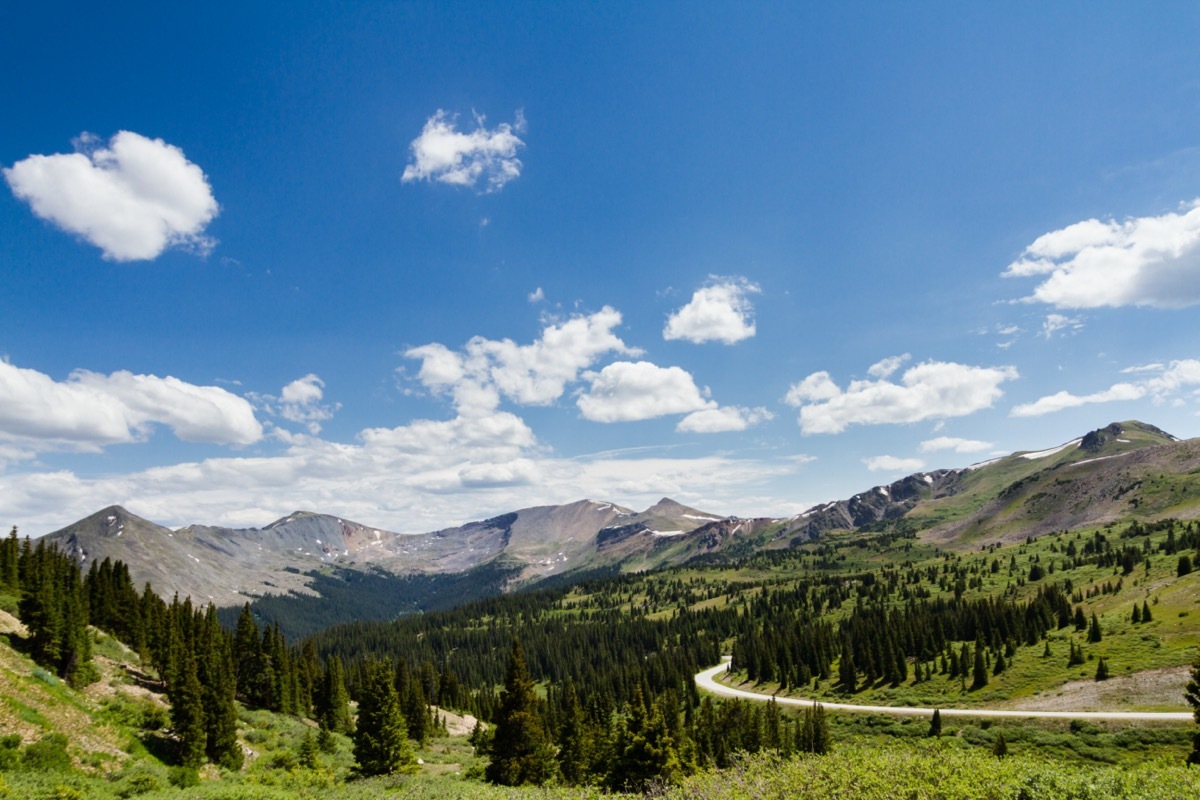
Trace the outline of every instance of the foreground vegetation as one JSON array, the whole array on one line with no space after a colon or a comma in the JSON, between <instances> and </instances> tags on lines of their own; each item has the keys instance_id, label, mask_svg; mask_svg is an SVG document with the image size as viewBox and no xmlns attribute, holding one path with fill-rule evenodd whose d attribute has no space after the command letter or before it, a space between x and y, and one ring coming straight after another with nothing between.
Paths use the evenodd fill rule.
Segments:
<instances>
[{"instance_id":1,"label":"foreground vegetation","mask_svg":"<svg viewBox=\"0 0 1200 800\"><path fill-rule=\"evenodd\" d=\"M486 599L451 610L338 627L288 645L280 621L243 609L232 630L220 628L214 611L136 591L120 563L95 565L81 578L73 563L10 536L0 548L0 606L27 621L29 631L9 638L27 657L3 648L0 664L0 797L371 797L394 790L408 797L588 797L633 790L668 797L1195 797L1199 773L1185 770L1196 726L954 721L935 734L931 720L784 712L774 704L714 700L697 692L691 675L732 651L739 680L767 692L880 704L977 707L1057 702L1113 703L1106 695L1079 687L1118 685L1121 709L1180 710L1188 665L1200 658L1200 532L1195 524L1167 520L1055 533L1011 545L980 543L966 553L939 549L900 529L842 534L775 552ZM447 736L447 709L488 723ZM1165 675L1164 692L1133 691L1138 675ZM510 783L546 784L545 790L499 788ZM270 607L290 614L286 599Z\"/></svg>"}]
</instances>

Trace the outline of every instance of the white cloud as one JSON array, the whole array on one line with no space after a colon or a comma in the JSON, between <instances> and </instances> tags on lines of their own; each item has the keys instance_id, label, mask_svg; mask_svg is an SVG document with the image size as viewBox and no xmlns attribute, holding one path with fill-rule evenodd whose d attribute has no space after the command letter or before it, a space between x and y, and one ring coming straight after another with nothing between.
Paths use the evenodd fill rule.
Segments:
<instances>
[{"instance_id":1,"label":"white cloud","mask_svg":"<svg viewBox=\"0 0 1200 800\"><path fill-rule=\"evenodd\" d=\"M990 407L1002 394L1000 383L1019 377L1015 367L977 367L948 362L926 361L908 368L903 374L899 383L882 380L852 381L844 391L834 383L827 372L815 372L790 388L785 400L790 405L800 408L799 423L804 434L840 433L853 424L896 424L962 416Z\"/></svg>"},{"instance_id":2,"label":"white cloud","mask_svg":"<svg viewBox=\"0 0 1200 800\"><path fill-rule=\"evenodd\" d=\"M1015 417L1026 417L1039 416L1085 405L1121 401L1137 400L1149 396L1155 403L1162 403L1175 397L1181 390L1200 385L1200 360L1194 359L1174 360L1167 364L1151 364L1132 367L1122 370L1123 374L1152 375L1136 383L1120 382L1105 390L1086 395L1076 395L1064 390L1041 398L1031 403L1014 406L1009 415Z\"/></svg>"},{"instance_id":3,"label":"white cloud","mask_svg":"<svg viewBox=\"0 0 1200 800\"><path fill-rule=\"evenodd\" d=\"M1051 313L1046 317L1042 327L1042 336L1047 339L1051 338L1057 333L1064 331L1069 334L1077 333L1085 327L1083 317L1069 317L1061 314Z\"/></svg>"},{"instance_id":4,"label":"white cloud","mask_svg":"<svg viewBox=\"0 0 1200 800\"><path fill-rule=\"evenodd\" d=\"M577 403L584 418L596 422L611 422L644 420L662 416L717 408L717 404L703 396L689 373L678 367L660 367L649 362L616 362L607 366L598 373L588 373L584 376L590 381L590 388L578 398Z\"/></svg>"},{"instance_id":5,"label":"white cloud","mask_svg":"<svg viewBox=\"0 0 1200 800\"><path fill-rule=\"evenodd\" d=\"M817 402L830 400L840 395L841 391L827 371L820 371L811 374L801 381L791 386L784 399L785 403L794 407L799 407L807 402Z\"/></svg>"},{"instance_id":6,"label":"white cloud","mask_svg":"<svg viewBox=\"0 0 1200 800\"><path fill-rule=\"evenodd\" d=\"M747 295L762 291L758 286L744 278L722 278L713 276L711 284L696 291L690 302L669 316L663 331L663 337L667 340L681 339L696 343L715 341L732 344L754 336L757 330L753 317L753 307Z\"/></svg>"},{"instance_id":7,"label":"white cloud","mask_svg":"<svg viewBox=\"0 0 1200 800\"><path fill-rule=\"evenodd\" d=\"M280 455L219 458L152 468L133 473L84 477L66 470L0 475L0 495L10 519L21 524L23 532L40 535L116 502L158 523L175 526L199 522L237 526L260 526L298 508L327 512L389 530L412 533L430 531L520 508L597 497L644 509L665 495L713 513L790 513L790 501L763 494L763 483L794 473L795 465L785 460L763 461L717 456L678 458L600 454L570 458L556 457L540 444L524 421L508 412L438 421L420 419L399 427L364 430L353 444L339 444L300 434Z\"/></svg>"},{"instance_id":8,"label":"white cloud","mask_svg":"<svg viewBox=\"0 0 1200 800\"><path fill-rule=\"evenodd\" d=\"M1009 414L1013 417L1034 417L1084 405L1141 399L1146 393L1145 388L1129 383L1118 383L1106 390L1087 395L1079 396L1063 391L1040 398L1034 402L1015 406Z\"/></svg>"},{"instance_id":9,"label":"white cloud","mask_svg":"<svg viewBox=\"0 0 1200 800\"><path fill-rule=\"evenodd\" d=\"M107 376L84 370L74 371L65 382L57 382L45 374L0 361L0 437L25 443L30 447L96 450L105 445L146 440L155 424L167 425L184 441L241 445L254 443L262 437L262 429L248 401L216 386L197 386L169 376L164 378L119 371Z\"/></svg>"},{"instance_id":10,"label":"white cloud","mask_svg":"<svg viewBox=\"0 0 1200 800\"><path fill-rule=\"evenodd\" d=\"M457 130L457 117L439 109L426 123L420 135L410 145L412 159L402 175L402 181L429 180L451 185L475 187L482 181L487 192L497 191L520 175L523 164L516 156L518 149L524 147L524 143L517 135L526 129L523 114L518 110L514 124L503 123L491 130L485 128L485 118L476 114L476 129L468 134Z\"/></svg>"},{"instance_id":11,"label":"white cloud","mask_svg":"<svg viewBox=\"0 0 1200 800\"><path fill-rule=\"evenodd\" d=\"M330 419L341 407L341 403L329 404L322 404L325 384L317 375L311 373L284 386L279 397L251 393L249 397L264 411L292 422L303 424L311 435L315 435L321 432L321 423ZM292 434L277 428L273 435L284 441L292 441Z\"/></svg>"},{"instance_id":12,"label":"white cloud","mask_svg":"<svg viewBox=\"0 0 1200 800\"><path fill-rule=\"evenodd\" d=\"M886 378L890 376L912 357L910 354L906 353L901 355L885 358L868 368L868 375L878 378Z\"/></svg>"},{"instance_id":13,"label":"white cloud","mask_svg":"<svg viewBox=\"0 0 1200 800\"><path fill-rule=\"evenodd\" d=\"M1040 236L1003 273L1005 277L1037 277L1042 280L1026 300L1045 303L1061 308L1086 308L1132 306L1180 308L1200 303L1200 199L1184 206L1178 213L1168 213L1155 217L1130 218L1123 222L1089 219Z\"/></svg>"},{"instance_id":14,"label":"white cloud","mask_svg":"<svg viewBox=\"0 0 1200 800\"><path fill-rule=\"evenodd\" d=\"M681 420L676 427L678 432L710 433L743 431L760 423L771 419L775 416L765 408L749 408L729 406L718 408L708 408L693 412Z\"/></svg>"},{"instance_id":15,"label":"white cloud","mask_svg":"<svg viewBox=\"0 0 1200 800\"><path fill-rule=\"evenodd\" d=\"M453 351L441 344L435 343L409 349L405 357L422 360L418 378L431 391L451 394L460 413L488 413L497 407L502 396L522 405L550 405L563 394L566 384L576 380L582 370L592 365L602 354L612 353L636 355L641 351L627 346L611 331L621 323L621 314L609 306L590 315L574 317L563 323L546 327L538 340L528 345L518 345L507 339L497 341L478 337L472 338L462 352Z\"/></svg>"},{"instance_id":16,"label":"white cloud","mask_svg":"<svg viewBox=\"0 0 1200 800\"><path fill-rule=\"evenodd\" d=\"M178 147L128 131L120 131L103 148L93 136L84 133L76 142L78 151L72 154L32 155L2 171L15 196L28 203L36 215L102 249L104 257L118 262L155 259L168 247L179 246L207 253L215 244L202 232L220 210L203 171L188 160Z\"/></svg>"},{"instance_id":17,"label":"white cloud","mask_svg":"<svg viewBox=\"0 0 1200 800\"><path fill-rule=\"evenodd\" d=\"M531 304L543 301L545 296L542 287L538 286L535 291L530 293L527 297L528 300Z\"/></svg>"},{"instance_id":18,"label":"white cloud","mask_svg":"<svg viewBox=\"0 0 1200 800\"><path fill-rule=\"evenodd\" d=\"M890 472L901 471L911 473L924 468L924 461L914 458L902 458L889 455L881 455L861 459L870 471L886 471Z\"/></svg>"},{"instance_id":19,"label":"white cloud","mask_svg":"<svg viewBox=\"0 0 1200 800\"><path fill-rule=\"evenodd\" d=\"M988 450L995 446L991 442L954 437L943 436L923 441L918 445L921 453L946 450L951 450L957 453L975 453Z\"/></svg>"}]
</instances>

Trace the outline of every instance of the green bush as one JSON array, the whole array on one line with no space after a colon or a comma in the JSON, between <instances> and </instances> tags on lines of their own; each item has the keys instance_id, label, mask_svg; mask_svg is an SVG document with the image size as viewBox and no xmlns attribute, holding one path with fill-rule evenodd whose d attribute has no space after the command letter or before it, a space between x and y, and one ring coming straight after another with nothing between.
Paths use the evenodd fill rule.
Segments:
<instances>
[{"instance_id":1,"label":"green bush","mask_svg":"<svg viewBox=\"0 0 1200 800\"><path fill-rule=\"evenodd\" d=\"M68 739L62 734L47 734L38 741L26 747L22 759L21 765L24 770L43 772L61 772L73 770L73 765L67 749Z\"/></svg>"},{"instance_id":2,"label":"green bush","mask_svg":"<svg viewBox=\"0 0 1200 800\"><path fill-rule=\"evenodd\" d=\"M168 780L171 785L180 788L188 788L200 785L200 778L198 770L192 767L176 766L168 769Z\"/></svg>"}]
</instances>

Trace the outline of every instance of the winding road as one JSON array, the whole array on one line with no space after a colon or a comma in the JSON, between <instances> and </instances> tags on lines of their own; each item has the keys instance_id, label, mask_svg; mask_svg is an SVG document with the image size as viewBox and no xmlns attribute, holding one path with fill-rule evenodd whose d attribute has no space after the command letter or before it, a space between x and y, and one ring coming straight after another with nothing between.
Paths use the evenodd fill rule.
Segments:
<instances>
[{"instance_id":1,"label":"winding road","mask_svg":"<svg viewBox=\"0 0 1200 800\"><path fill-rule=\"evenodd\" d=\"M1154 721L1190 722L1193 718L1192 712L1103 712L971 709L939 708L941 717L1004 718L1051 718L1093 720ZM776 702L781 705L808 706L818 701L827 710L863 713L883 713L901 716L932 716L933 708L874 706L836 703L799 698L774 696ZM717 682L716 676L728 670L729 657L725 657L721 664L702 671L694 677L698 687L722 696L761 701L770 700L773 696L730 687Z\"/></svg>"}]
</instances>

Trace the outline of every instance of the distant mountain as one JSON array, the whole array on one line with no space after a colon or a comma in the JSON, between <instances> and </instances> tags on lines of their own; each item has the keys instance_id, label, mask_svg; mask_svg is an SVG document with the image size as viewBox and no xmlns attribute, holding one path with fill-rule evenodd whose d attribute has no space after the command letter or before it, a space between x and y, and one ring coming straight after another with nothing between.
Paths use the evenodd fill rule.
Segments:
<instances>
[{"instance_id":1,"label":"distant mountain","mask_svg":"<svg viewBox=\"0 0 1200 800\"><path fill-rule=\"evenodd\" d=\"M1183 441L1147 423L1131 421L1114 423L1057 446L1035 451L1023 451L956 470L938 470L911 475L885 486L878 486L845 500L819 505L788 521L779 534L793 543L837 530L896 529L920 532L922 537L950 544L982 540L1007 542L1056 530L1102 524L1121 519L1200 515L1200 439Z\"/></svg>"},{"instance_id":2,"label":"distant mountain","mask_svg":"<svg viewBox=\"0 0 1200 800\"><path fill-rule=\"evenodd\" d=\"M516 575L517 583L526 583L568 571L599 568L642 557L661 547L664 539L685 534L720 517L693 509L665 498L641 514L614 504L585 500L566 505L533 507L453 528L417 535L399 534L328 515L299 511L260 528L236 529L195 524L174 531L137 517L120 506L112 506L44 537L78 558L82 567L105 558L125 561L136 583L149 582L167 597L175 593L222 606L237 605L259 595L309 591L311 572L336 566L353 570L378 570L399 575L421 573L459 574L503 558L505 570ZM613 547L616 538L627 540L625 546Z\"/></svg>"},{"instance_id":3,"label":"distant mountain","mask_svg":"<svg viewBox=\"0 0 1200 800\"><path fill-rule=\"evenodd\" d=\"M720 517L665 498L640 513L611 503L583 500L565 505L532 507L452 528L416 535L399 534L328 515L299 511L260 528L239 529L194 525L173 531L137 517L114 505L46 537L78 558L82 567L107 557L126 561L136 582L150 581L160 593L187 595L228 607L265 594L313 593L314 574L348 570L356 574L462 576L485 567L494 590L617 570L641 570L695 559L751 555L760 550L786 548L838 531L901 531L950 546L1014 540L1047 532L1131 518L1188 517L1200 515L1200 439L1182 441L1150 425L1134 421L1116 423L1045 450L1017 453L959 469L918 473L785 519ZM410 602L415 583L396 602ZM443 582L429 592L461 584Z\"/></svg>"}]
</instances>

